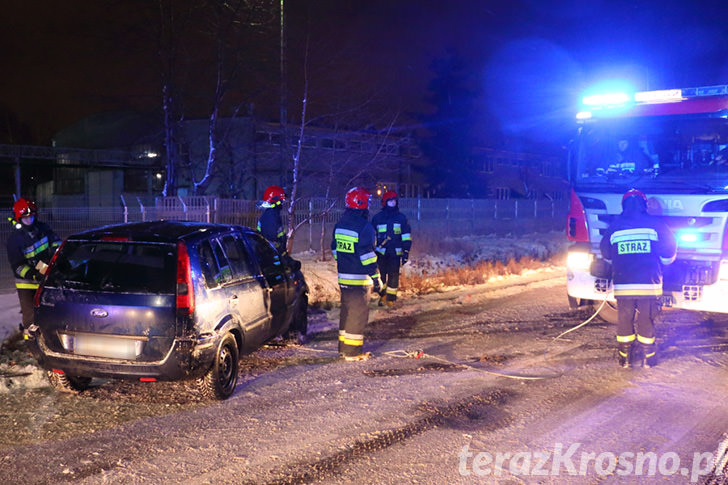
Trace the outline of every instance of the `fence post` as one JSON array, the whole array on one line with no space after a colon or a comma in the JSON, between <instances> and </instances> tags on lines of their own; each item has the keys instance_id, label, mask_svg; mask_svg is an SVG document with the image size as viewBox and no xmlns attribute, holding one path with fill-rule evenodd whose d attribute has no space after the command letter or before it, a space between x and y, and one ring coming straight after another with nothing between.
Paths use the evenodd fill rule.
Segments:
<instances>
[{"instance_id":1,"label":"fence post","mask_svg":"<svg viewBox=\"0 0 728 485\"><path fill-rule=\"evenodd\" d=\"M137 196L137 200L140 206L140 209L142 218L142 222L146 222L145 209L145 208L140 198L138 197Z\"/></svg>"},{"instance_id":2,"label":"fence post","mask_svg":"<svg viewBox=\"0 0 728 485\"><path fill-rule=\"evenodd\" d=\"M537 200L538 199L534 199L534 219L537 219L538 217Z\"/></svg>"},{"instance_id":3,"label":"fence post","mask_svg":"<svg viewBox=\"0 0 728 485\"><path fill-rule=\"evenodd\" d=\"M518 219L518 199L514 199L515 204L514 205L514 219Z\"/></svg>"},{"instance_id":4,"label":"fence post","mask_svg":"<svg viewBox=\"0 0 728 485\"><path fill-rule=\"evenodd\" d=\"M494 204L494 208L493 219L496 220L498 219L498 200L500 199L495 199Z\"/></svg>"},{"instance_id":5,"label":"fence post","mask_svg":"<svg viewBox=\"0 0 728 485\"><path fill-rule=\"evenodd\" d=\"M308 220L309 236L309 250L313 250L312 238L313 240L312 230L313 232L313 198L309 198L308 204L309 212Z\"/></svg>"},{"instance_id":6,"label":"fence post","mask_svg":"<svg viewBox=\"0 0 728 485\"><path fill-rule=\"evenodd\" d=\"M123 215L124 223L128 223L128 208L123 194L119 194L123 205Z\"/></svg>"}]
</instances>

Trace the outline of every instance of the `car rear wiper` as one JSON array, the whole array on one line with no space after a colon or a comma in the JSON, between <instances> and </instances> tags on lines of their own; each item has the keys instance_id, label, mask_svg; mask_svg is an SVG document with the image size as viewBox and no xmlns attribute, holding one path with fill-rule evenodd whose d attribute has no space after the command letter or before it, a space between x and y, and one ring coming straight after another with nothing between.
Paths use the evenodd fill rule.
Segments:
<instances>
[{"instance_id":1,"label":"car rear wiper","mask_svg":"<svg viewBox=\"0 0 728 485\"><path fill-rule=\"evenodd\" d=\"M91 287L90 283L86 281L82 281L70 280L66 279L58 283L58 286L63 289L63 288L74 289L87 289Z\"/></svg>"}]
</instances>

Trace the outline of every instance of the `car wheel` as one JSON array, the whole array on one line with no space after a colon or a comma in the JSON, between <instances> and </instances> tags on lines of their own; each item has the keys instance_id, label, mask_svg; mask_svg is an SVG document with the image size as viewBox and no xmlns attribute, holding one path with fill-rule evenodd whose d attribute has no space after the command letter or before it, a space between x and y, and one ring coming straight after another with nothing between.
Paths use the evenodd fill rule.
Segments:
<instances>
[{"instance_id":1,"label":"car wheel","mask_svg":"<svg viewBox=\"0 0 728 485\"><path fill-rule=\"evenodd\" d=\"M197 381L201 392L205 397L222 400L228 398L233 392L237 383L239 367L239 351L236 340L231 333L227 333L222 339L215 354L215 358L209 371Z\"/></svg>"},{"instance_id":2,"label":"car wheel","mask_svg":"<svg viewBox=\"0 0 728 485\"><path fill-rule=\"evenodd\" d=\"M284 337L285 340L295 345L299 345L304 344L306 340L308 321L308 299L307 295L303 295L298 304L289 329L286 333Z\"/></svg>"},{"instance_id":3,"label":"car wheel","mask_svg":"<svg viewBox=\"0 0 728 485\"><path fill-rule=\"evenodd\" d=\"M305 336L307 334L308 318L308 295L302 295L302 296L297 309L293 324L293 330Z\"/></svg>"},{"instance_id":4,"label":"car wheel","mask_svg":"<svg viewBox=\"0 0 728 485\"><path fill-rule=\"evenodd\" d=\"M91 378L87 377L70 376L51 371L47 371L48 378L52 387L61 392L76 394L87 389L91 382Z\"/></svg>"}]
</instances>

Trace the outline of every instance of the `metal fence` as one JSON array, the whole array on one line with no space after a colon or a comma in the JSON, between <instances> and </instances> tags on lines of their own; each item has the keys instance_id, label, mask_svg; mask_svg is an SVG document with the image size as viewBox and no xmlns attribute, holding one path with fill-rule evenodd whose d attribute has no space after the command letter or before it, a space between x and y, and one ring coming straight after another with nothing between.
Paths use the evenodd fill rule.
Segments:
<instances>
[{"instance_id":1,"label":"metal fence","mask_svg":"<svg viewBox=\"0 0 728 485\"><path fill-rule=\"evenodd\" d=\"M559 229L563 228L569 201L527 200L453 199L400 199L400 210L408 217L415 241L419 237L438 238L485 234L523 233ZM206 197L159 197L124 199L118 207L63 207L41 208L37 218L47 223L63 238L80 231L109 224L165 219L237 224L255 227L260 213L255 201ZM344 211L343 199L306 198L297 200L294 207L294 253L311 249L318 251L322 245L322 241L329 242L334 225ZM9 264L0 265L0 291L14 291L13 276ZM0 239L4 246L13 226L7 223L0 225ZM380 209L380 203L375 199L370 210L372 215Z\"/></svg>"}]
</instances>

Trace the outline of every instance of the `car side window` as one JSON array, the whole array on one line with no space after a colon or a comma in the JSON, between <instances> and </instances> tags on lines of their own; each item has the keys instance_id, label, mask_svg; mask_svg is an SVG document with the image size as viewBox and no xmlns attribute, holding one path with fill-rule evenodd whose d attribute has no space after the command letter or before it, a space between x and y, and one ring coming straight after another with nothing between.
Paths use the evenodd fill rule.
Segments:
<instances>
[{"instance_id":1,"label":"car side window","mask_svg":"<svg viewBox=\"0 0 728 485\"><path fill-rule=\"evenodd\" d=\"M198 252L201 270L207 287L210 288L216 288L219 284L215 276L220 273L218 266L213 250L209 241L205 241L201 242L198 248Z\"/></svg>"},{"instance_id":2,"label":"car side window","mask_svg":"<svg viewBox=\"0 0 728 485\"><path fill-rule=\"evenodd\" d=\"M271 286L278 284L285 280L285 269L282 264L280 256L270 242L263 237L257 234L248 234L247 237L251 244L256 257L258 260L265 278Z\"/></svg>"},{"instance_id":3,"label":"car side window","mask_svg":"<svg viewBox=\"0 0 728 485\"><path fill-rule=\"evenodd\" d=\"M219 271L215 278L218 284L225 284L230 282L233 278L231 266L224 253L219 241L215 240L211 242L218 265Z\"/></svg>"},{"instance_id":4,"label":"car side window","mask_svg":"<svg viewBox=\"0 0 728 485\"><path fill-rule=\"evenodd\" d=\"M251 269L251 265L244 247L244 242L238 236L226 235L220 241L222 247L232 270L233 278L237 280L253 276L253 272Z\"/></svg>"}]
</instances>

